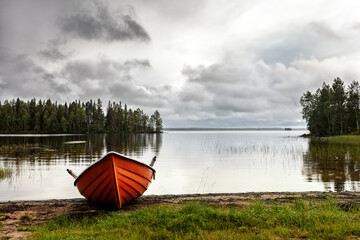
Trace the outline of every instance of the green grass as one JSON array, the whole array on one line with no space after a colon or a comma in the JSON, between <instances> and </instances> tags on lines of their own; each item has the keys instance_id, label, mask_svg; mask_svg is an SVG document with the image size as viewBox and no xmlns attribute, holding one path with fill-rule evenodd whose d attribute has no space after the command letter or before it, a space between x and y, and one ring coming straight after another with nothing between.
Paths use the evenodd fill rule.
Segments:
<instances>
[{"instance_id":1,"label":"green grass","mask_svg":"<svg viewBox=\"0 0 360 240\"><path fill-rule=\"evenodd\" d=\"M257 202L249 206L237 207L227 207L211 206L204 203L195 202L182 204L178 207L171 206L151 207L131 212L111 212L94 218L72 219L66 216L55 219L48 224L37 227L33 236L34 239L274 239L281 238L343 239L360 237L360 211L358 207L345 210L339 208L335 199L330 198L321 202L299 199L292 204L268 203Z\"/></svg>"},{"instance_id":2,"label":"green grass","mask_svg":"<svg viewBox=\"0 0 360 240\"><path fill-rule=\"evenodd\" d=\"M36 230L35 226L19 226L17 229L17 231L30 232L34 232Z\"/></svg>"},{"instance_id":3,"label":"green grass","mask_svg":"<svg viewBox=\"0 0 360 240\"><path fill-rule=\"evenodd\" d=\"M24 221L28 221L32 219L32 217L31 216L26 214L27 215L24 215L20 216L19 220Z\"/></svg>"},{"instance_id":4,"label":"green grass","mask_svg":"<svg viewBox=\"0 0 360 240\"><path fill-rule=\"evenodd\" d=\"M337 136L331 136L327 138L329 143L344 144L353 144L360 145L360 135L341 135Z\"/></svg>"}]
</instances>

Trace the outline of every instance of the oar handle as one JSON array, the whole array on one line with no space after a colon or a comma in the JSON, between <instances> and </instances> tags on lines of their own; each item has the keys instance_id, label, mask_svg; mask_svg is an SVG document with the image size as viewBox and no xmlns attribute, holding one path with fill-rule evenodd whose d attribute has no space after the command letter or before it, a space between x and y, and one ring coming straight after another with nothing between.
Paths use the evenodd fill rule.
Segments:
<instances>
[{"instance_id":1,"label":"oar handle","mask_svg":"<svg viewBox=\"0 0 360 240\"><path fill-rule=\"evenodd\" d=\"M156 156L154 156L150 164L148 165L151 167L153 167L155 163L156 159Z\"/></svg>"},{"instance_id":2,"label":"oar handle","mask_svg":"<svg viewBox=\"0 0 360 240\"><path fill-rule=\"evenodd\" d=\"M76 179L77 177L72 170L68 169L67 170L67 171L72 177Z\"/></svg>"}]
</instances>

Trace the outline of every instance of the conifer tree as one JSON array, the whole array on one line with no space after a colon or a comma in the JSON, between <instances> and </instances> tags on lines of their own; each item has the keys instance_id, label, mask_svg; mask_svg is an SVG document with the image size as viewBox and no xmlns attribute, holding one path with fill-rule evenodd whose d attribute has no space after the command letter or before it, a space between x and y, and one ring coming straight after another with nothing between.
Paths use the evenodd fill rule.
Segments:
<instances>
[{"instance_id":1,"label":"conifer tree","mask_svg":"<svg viewBox=\"0 0 360 240\"><path fill-rule=\"evenodd\" d=\"M307 123L308 129L312 135L319 136L323 136L336 135L353 132L359 133L360 117L360 87L358 81L353 81L346 89L343 81L339 78L335 78L333 84L330 86L324 83L314 94L308 91L301 96L300 101L302 108L302 114Z\"/></svg>"},{"instance_id":2,"label":"conifer tree","mask_svg":"<svg viewBox=\"0 0 360 240\"><path fill-rule=\"evenodd\" d=\"M37 103L35 98L25 102L18 98L11 101L5 100L4 103L0 103L0 132L12 133L23 132L46 133L100 133L105 130L111 132L154 132L154 126L156 126L156 132L162 132L162 121L160 115L157 111L150 117L139 108L134 111L128 108L126 103L122 109L122 103L109 102L105 118L102 108L102 102L99 98L96 102L92 100L85 103L77 100L70 103L60 104L49 99L45 101L39 100Z\"/></svg>"}]
</instances>

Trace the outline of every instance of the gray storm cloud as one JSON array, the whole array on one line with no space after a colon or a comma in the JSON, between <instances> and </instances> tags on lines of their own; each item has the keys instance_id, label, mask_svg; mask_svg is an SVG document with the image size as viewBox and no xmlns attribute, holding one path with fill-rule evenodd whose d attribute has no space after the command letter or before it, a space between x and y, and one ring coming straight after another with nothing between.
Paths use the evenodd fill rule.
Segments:
<instances>
[{"instance_id":1,"label":"gray storm cloud","mask_svg":"<svg viewBox=\"0 0 360 240\"><path fill-rule=\"evenodd\" d=\"M88 4L84 4L80 1L68 2L49 2L44 4L37 10L36 6L39 2L34 0L30 3L13 2L2 9L0 2L0 12L5 13L0 25L0 94L2 99L22 97L28 99L33 97L42 98L54 98L61 101L70 101L81 98L85 100L92 98L111 98L115 88L118 93L125 92L130 99L135 99L135 95L143 92L145 88L132 83L131 70L151 67L149 60L145 59L125 59L121 61L114 61L102 56L92 59L73 60L76 55L76 49L72 48L71 41L75 39L80 39L84 41L97 41L101 43L130 41L135 42L150 42L150 36L136 19L135 9L129 5L125 7L113 8L105 2L93 1ZM32 22L39 23L40 30L34 29L41 35L29 35L29 39L37 39L35 48L27 48L31 50L36 49L41 41L44 45L37 55L24 51L19 46L23 45L25 39L15 38L15 35L20 36L22 31L26 32L30 27ZM49 20L47 26L37 18L43 10ZM49 69L38 61L38 56L57 67ZM12 31L3 23L12 23L16 28ZM22 14L28 17L29 21L24 21L25 17L20 17ZM118 98L115 92L113 97ZM26 6L28 6L28 11L25 11ZM17 21L15 16L20 16Z\"/></svg>"},{"instance_id":2,"label":"gray storm cloud","mask_svg":"<svg viewBox=\"0 0 360 240\"><path fill-rule=\"evenodd\" d=\"M201 126L205 122L209 124L218 117L225 126L255 126L263 124L267 126L284 126L296 123L300 112L299 99L303 92L310 88L319 87L319 79L331 80L336 72L344 76L355 76L359 73L352 72L346 67L349 63L344 59L334 58L321 61L314 59L293 61L289 67L281 63L273 64L267 64L262 60L244 55L228 54L225 61L210 66L184 67L182 73L189 79L178 94L181 100L176 107L177 111L188 115L188 120L185 124Z\"/></svg>"},{"instance_id":3,"label":"gray storm cloud","mask_svg":"<svg viewBox=\"0 0 360 240\"><path fill-rule=\"evenodd\" d=\"M75 99L87 100L100 98L105 101L117 99L133 106L143 106L152 109L157 106L159 107L164 106L165 99L168 99L169 88L165 87L144 86L136 84L131 73L136 69L151 68L149 61L145 59L137 59L122 61L116 61L105 58L101 58L93 60L78 60L68 61L61 69L54 71L48 71L35 63L32 59L25 55L17 55L10 51L0 48L0 95L3 99L11 99L17 96L27 99L35 97L45 99L49 98L64 101L71 101Z\"/></svg>"},{"instance_id":4,"label":"gray storm cloud","mask_svg":"<svg viewBox=\"0 0 360 240\"><path fill-rule=\"evenodd\" d=\"M69 90L67 86L60 83L55 75L37 64L28 56L24 54L17 54L8 49L0 48L0 77L1 81L0 96L4 99L10 99L19 97L28 98L38 97L39 98L57 97L61 94L67 93Z\"/></svg>"},{"instance_id":5,"label":"gray storm cloud","mask_svg":"<svg viewBox=\"0 0 360 240\"><path fill-rule=\"evenodd\" d=\"M135 106L149 107L151 110L155 107L162 107L168 96L164 96L169 92L169 89L165 87L155 87L139 85L134 80L132 72L137 69L142 69L151 68L149 61L146 59L137 59L122 61L115 61L108 59L101 58L96 60L79 60L68 62L61 72L62 78L65 78L72 83L74 89L82 89L78 94L82 99L103 97L103 99L112 100L116 99Z\"/></svg>"},{"instance_id":6,"label":"gray storm cloud","mask_svg":"<svg viewBox=\"0 0 360 240\"><path fill-rule=\"evenodd\" d=\"M69 16L63 17L58 20L58 24L62 34L76 38L88 40L117 41L142 41L146 42L150 41L150 36L146 31L132 16L119 13L111 13L107 6L97 3L95 7L94 11L82 11Z\"/></svg>"},{"instance_id":7,"label":"gray storm cloud","mask_svg":"<svg viewBox=\"0 0 360 240\"><path fill-rule=\"evenodd\" d=\"M86 41L96 41L104 43L104 44L114 42L150 42L151 38L143 26L136 20L136 16L134 8L129 5L123 9L121 8L113 10L105 3L98 1L92 1L91 4L86 5L82 4L78 5L74 4L74 8L69 13L63 14L59 14L54 22L57 35L53 38L49 40L46 47L39 51L39 55L48 61L55 62L64 61L73 55L74 51L65 50L69 42L76 39L80 39Z\"/></svg>"},{"instance_id":8,"label":"gray storm cloud","mask_svg":"<svg viewBox=\"0 0 360 240\"><path fill-rule=\"evenodd\" d=\"M123 1L104 0L86 1L77 0L67 1L16 0L12 1L0 1L0 100L16 98L49 98L60 101L86 100L101 98L105 104L108 100L118 101L153 112L155 108L162 112L165 127L201 127L306 126L301 119L299 97L307 90L314 91L324 82L331 82L337 75L347 82L360 79L360 71L357 65L360 58L359 44L360 40L359 21L354 7L334 3L334 7L322 0L319 5L282 1L227 1L221 4L216 1L175 1L157 0L153 1L135 0L129 5Z\"/></svg>"},{"instance_id":9,"label":"gray storm cloud","mask_svg":"<svg viewBox=\"0 0 360 240\"><path fill-rule=\"evenodd\" d=\"M62 52L58 49L54 48L47 48L49 49L42 50L40 51L40 55L49 61L54 62L65 60L68 56L69 55Z\"/></svg>"}]
</instances>

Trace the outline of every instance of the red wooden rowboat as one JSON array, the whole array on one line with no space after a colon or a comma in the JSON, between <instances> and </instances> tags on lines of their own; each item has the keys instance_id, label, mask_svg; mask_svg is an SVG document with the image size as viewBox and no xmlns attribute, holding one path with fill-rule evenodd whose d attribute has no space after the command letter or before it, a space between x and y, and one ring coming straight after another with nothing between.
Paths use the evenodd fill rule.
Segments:
<instances>
[{"instance_id":1,"label":"red wooden rowboat","mask_svg":"<svg viewBox=\"0 0 360 240\"><path fill-rule=\"evenodd\" d=\"M154 157L150 165L150 166L127 157L115 152L109 152L99 160L87 168L78 176L72 173L72 171L68 169L67 170L75 179L74 185L76 186L81 194L91 202L101 204L111 205L120 208L125 204L135 198L143 194L147 189L152 180L155 176L155 171L152 167L157 157Z\"/></svg>"}]
</instances>

